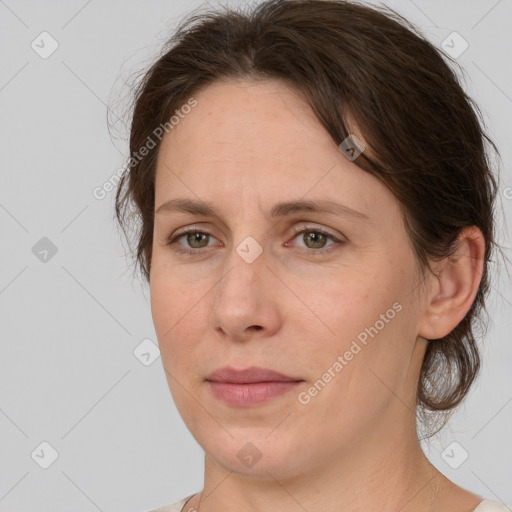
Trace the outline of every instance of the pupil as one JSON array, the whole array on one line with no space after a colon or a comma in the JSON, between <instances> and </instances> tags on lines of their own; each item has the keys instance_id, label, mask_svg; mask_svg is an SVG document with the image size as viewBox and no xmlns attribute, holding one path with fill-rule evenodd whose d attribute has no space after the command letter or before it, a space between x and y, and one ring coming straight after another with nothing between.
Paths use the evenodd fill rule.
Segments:
<instances>
[{"instance_id":1,"label":"pupil","mask_svg":"<svg viewBox=\"0 0 512 512\"><path fill-rule=\"evenodd\" d=\"M201 242L201 238L205 238L206 235L204 234L198 233L194 233L190 235L192 239L192 245L196 242L200 243Z\"/></svg>"},{"instance_id":2,"label":"pupil","mask_svg":"<svg viewBox=\"0 0 512 512\"><path fill-rule=\"evenodd\" d=\"M313 232L309 232L308 235L312 240L314 245L319 243L321 244L323 236L322 234Z\"/></svg>"}]
</instances>

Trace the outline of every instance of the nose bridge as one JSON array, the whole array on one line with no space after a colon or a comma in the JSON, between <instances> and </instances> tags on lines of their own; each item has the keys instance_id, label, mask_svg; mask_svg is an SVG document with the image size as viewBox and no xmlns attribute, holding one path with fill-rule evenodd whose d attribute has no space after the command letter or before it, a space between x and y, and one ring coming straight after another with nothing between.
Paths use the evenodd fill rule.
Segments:
<instances>
[{"instance_id":1,"label":"nose bridge","mask_svg":"<svg viewBox=\"0 0 512 512\"><path fill-rule=\"evenodd\" d=\"M262 247L256 239L251 236L247 236L239 243L234 245L231 249L226 261L226 266L227 270L220 282L218 287L223 296L228 296L234 294L237 301L254 299L254 292L259 291L259 284L265 278L264 273L268 272L267 265L268 263Z\"/></svg>"},{"instance_id":2,"label":"nose bridge","mask_svg":"<svg viewBox=\"0 0 512 512\"><path fill-rule=\"evenodd\" d=\"M236 220L233 225L233 244L227 257L226 267L232 270L224 277L230 279L230 274L235 273L241 281L245 282L249 285L254 284L260 279L265 272L268 259L263 247L269 234L269 227L265 225L261 206L258 197L249 196L249 192L242 187L241 194L240 208L235 216Z\"/></svg>"},{"instance_id":3,"label":"nose bridge","mask_svg":"<svg viewBox=\"0 0 512 512\"><path fill-rule=\"evenodd\" d=\"M231 338L242 338L249 327L256 326L262 327L267 331L273 331L278 317L272 297L272 288L266 281L271 280L272 273L268 267L268 260L262 246L252 237L244 237L241 242L232 246L229 254L226 258L226 270L217 285L215 295L215 299L211 315L212 325L216 330L220 329Z\"/></svg>"}]
</instances>

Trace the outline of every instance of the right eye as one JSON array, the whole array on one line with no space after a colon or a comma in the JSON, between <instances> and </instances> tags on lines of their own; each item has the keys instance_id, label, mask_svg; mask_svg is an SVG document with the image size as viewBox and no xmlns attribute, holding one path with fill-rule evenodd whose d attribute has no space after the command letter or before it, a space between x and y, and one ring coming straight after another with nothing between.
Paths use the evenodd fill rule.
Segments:
<instances>
[{"instance_id":1,"label":"right eye","mask_svg":"<svg viewBox=\"0 0 512 512\"><path fill-rule=\"evenodd\" d=\"M201 254L208 245L204 245L204 241L208 239L212 235L206 232L196 228L189 228L184 231L172 235L168 240L166 245L172 246L172 248L178 252L185 253L192 255L197 254ZM179 240L185 237L186 242L190 245L188 249L179 243ZM201 244L200 247L195 246L196 243Z\"/></svg>"}]
</instances>

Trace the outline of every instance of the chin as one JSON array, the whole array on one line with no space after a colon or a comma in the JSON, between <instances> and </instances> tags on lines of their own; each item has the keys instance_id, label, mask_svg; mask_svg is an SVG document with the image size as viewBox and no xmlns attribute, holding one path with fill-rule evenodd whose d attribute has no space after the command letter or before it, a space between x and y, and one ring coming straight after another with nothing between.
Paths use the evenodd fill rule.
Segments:
<instances>
[{"instance_id":1,"label":"chin","mask_svg":"<svg viewBox=\"0 0 512 512\"><path fill-rule=\"evenodd\" d=\"M299 431L295 437L288 431L283 431L280 436L273 430L275 425L270 427L260 428L249 427L245 428L227 428L228 432L218 425L214 429L204 430L204 436L198 435L196 438L206 454L225 470L249 477L263 480L284 479L294 476L299 468L303 468L300 458L301 437Z\"/></svg>"}]
</instances>

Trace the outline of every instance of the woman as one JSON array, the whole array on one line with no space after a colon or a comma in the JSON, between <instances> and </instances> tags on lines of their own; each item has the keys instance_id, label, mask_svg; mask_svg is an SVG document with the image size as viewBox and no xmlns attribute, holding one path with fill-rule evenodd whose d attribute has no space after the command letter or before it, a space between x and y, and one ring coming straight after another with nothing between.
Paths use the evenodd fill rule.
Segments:
<instances>
[{"instance_id":1,"label":"woman","mask_svg":"<svg viewBox=\"0 0 512 512\"><path fill-rule=\"evenodd\" d=\"M131 161L117 192L116 212L124 229L128 204L134 204L141 222L136 241L139 266L150 285L152 313L169 387L183 420L205 452L204 490L158 511L360 511L505 511L504 505L484 499L446 479L426 458L419 445L420 430L432 435L467 394L480 366L473 326L480 317L488 287L487 265L495 245L493 209L497 185L489 166L484 134L472 103L437 50L395 12L342 1L269 0L244 13L226 10L188 18L141 82L136 93L130 141Z\"/></svg>"}]
</instances>

